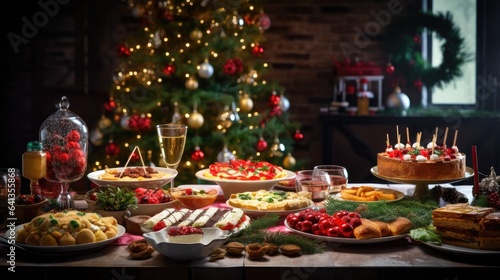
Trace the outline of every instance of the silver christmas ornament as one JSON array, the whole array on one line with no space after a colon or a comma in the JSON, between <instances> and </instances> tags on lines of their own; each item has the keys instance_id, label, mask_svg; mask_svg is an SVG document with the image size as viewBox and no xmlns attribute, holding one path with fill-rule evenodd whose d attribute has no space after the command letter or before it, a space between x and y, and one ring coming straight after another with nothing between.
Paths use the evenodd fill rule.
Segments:
<instances>
[{"instance_id":1,"label":"silver christmas ornament","mask_svg":"<svg viewBox=\"0 0 500 280\"><path fill-rule=\"evenodd\" d=\"M212 65L207 61L209 60L205 60L199 67L198 74L201 78L205 78L205 79L209 78L213 75L214 71L214 69Z\"/></svg>"},{"instance_id":2,"label":"silver christmas ornament","mask_svg":"<svg viewBox=\"0 0 500 280\"><path fill-rule=\"evenodd\" d=\"M290 102L283 94L282 96L281 94L280 99L279 105L282 111L285 112L290 108Z\"/></svg>"},{"instance_id":3,"label":"silver christmas ornament","mask_svg":"<svg viewBox=\"0 0 500 280\"><path fill-rule=\"evenodd\" d=\"M404 93L403 93L399 87L394 88L394 92L389 95L387 100L387 104L388 108L398 109L404 111L408 110L410 107L410 100L408 96Z\"/></svg>"},{"instance_id":4,"label":"silver christmas ornament","mask_svg":"<svg viewBox=\"0 0 500 280\"><path fill-rule=\"evenodd\" d=\"M222 151L218 153L217 157L217 161L220 162L229 162L229 160L235 159L235 155L228 150L227 146L224 146L223 150Z\"/></svg>"}]
</instances>

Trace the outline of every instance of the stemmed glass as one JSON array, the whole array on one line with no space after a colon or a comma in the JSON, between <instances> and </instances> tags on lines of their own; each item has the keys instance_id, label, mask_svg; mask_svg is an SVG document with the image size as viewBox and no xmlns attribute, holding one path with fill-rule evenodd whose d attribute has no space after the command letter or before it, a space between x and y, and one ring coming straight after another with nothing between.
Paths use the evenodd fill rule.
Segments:
<instances>
[{"instance_id":1,"label":"stemmed glass","mask_svg":"<svg viewBox=\"0 0 500 280\"><path fill-rule=\"evenodd\" d=\"M330 176L326 172L317 170L301 170L296 172L296 191L298 192L303 191L311 193L311 199L315 202L320 202L326 199L328 194L328 190L330 185Z\"/></svg>"},{"instance_id":2,"label":"stemmed glass","mask_svg":"<svg viewBox=\"0 0 500 280\"><path fill-rule=\"evenodd\" d=\"M176 123L170 123L168 124L161 124L156 126L159 141L160 149L162 153L163 160L168 168L177 169L182 157L184 150L186 139L188 126ZM173 179L170 183L172 189L174 186Z\"/></svg>"},{"instance_id":3,"label":"stemmed glass","mask_svg":"<svg viewBox=\"0 0 500 280\"><path fill-rule=\"evenodd\" d=\"M330 187L329 192L331 193L335 193L339 192L347 187L348 179L348 174L347 170L344 166L336 165L318 165L313 167L314 170L319 170L324 171L330 175Z\"/></svg>"}]
</instances>

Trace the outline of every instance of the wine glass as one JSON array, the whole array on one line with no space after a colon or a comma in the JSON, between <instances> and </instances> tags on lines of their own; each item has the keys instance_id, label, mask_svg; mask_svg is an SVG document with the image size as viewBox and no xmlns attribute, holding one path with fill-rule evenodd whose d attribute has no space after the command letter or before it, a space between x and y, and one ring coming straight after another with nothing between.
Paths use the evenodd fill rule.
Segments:
<instances>
[{"instance_id":1,"label":"wine glass","mask_svg":"<svg viewBox=\"0 0 500 280\"><path fill-rule=\"evenodd\" d=\"M88 138L88 129L84 121L79 117L68 109L70 104L68 99L64 95L59 103L59 110L52 114L45 120L40 129L40 141L46 154L46 169L45 178L49 181L61 184L61 189L57 201L57 208L60 210L75 208L75 202L68 190L71 182L74 182L82 178L86 170L87 164Z\"/></svg>"},{"instance_id":2,"label":"wine glass","mask_svg":"<svg viewBox=\"0 0 500 280\"><path fill-rule=\"evenodd\" d=\"M186 139L188 126L176 123L170 123L168 124L161 124L156 126L159 141L160 149L162 153L163 160L168 168L177 169L182 157L184 150ZM175 187L172 179L171 183L171 188Z\"/></svg>"},{"instance_id":3,"label":"wine glass","mask_svg":"<svg viewBox=\"0 0 500 280\"><path fill-rule=\"evenodd\" d=\"M330 184L330 176L325 171L317 170L301 170L296 172L296 191L298 192L303 191L311 193L312 201L316 202L320 202L326 199L328 192Z\"/></svg>"},{"instance_id":4,"label":"wine glass","mask_svg":"<svg viewBox=\"0 0 500 280\"><path fill-rule=\"evenodd\" d=\"M347 170L344 166L336 165L318 165L313 167L314 170L319 170L324 171L328 174L330 175L330 187L329 192L331 193L335 193L339 192L343 189L347 188L348 178L348 174Z\"/></svg>"}]
</instances>

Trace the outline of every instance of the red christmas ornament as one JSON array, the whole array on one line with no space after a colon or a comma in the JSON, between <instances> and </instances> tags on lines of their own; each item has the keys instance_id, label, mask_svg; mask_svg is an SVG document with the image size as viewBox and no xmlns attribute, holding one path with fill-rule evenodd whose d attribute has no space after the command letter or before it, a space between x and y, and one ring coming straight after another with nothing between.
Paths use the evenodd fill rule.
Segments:
<instances>
[{"instance_id":1,"label":"red christmas ornament","mask_svg":"<svg viewBox=\"0 0 500 280\"><path fill-rule=\"evenodd\" d=\"M105 152L107 156L114 156L118 154L119 152L119 146L112 142L111 142L107 144L105 148Z\"/></svg>"},{"instance_id":2,"label":"red christmas ornament","mask_svg":"<svg viewBox=\"0 0 500 280\"><path fill-rule=\"evenodd\" d=\"M263 137L260 137L256 145L256 148L258 152L262 152L268 147L268 143L265 141Z\"/></svg>"},{"instance_id":3,"label":"red christmas ornament","mask_svg":"<svg viewBox=\"0 0 500 280\"><path fill-rule=\"evenodd\" d=\"M303 140L304 136L300 131L301 130L296 130L296 131L293 137L296 142L301 142Z\"/></svg>"},{"instance_id":4,"label":"red christmas ornament","mask_svg":"<svg viewBox=\"0 0 500 280\"><path fill-rule=\"evenodd\" d=\"M151 119L147 117L144 115L135 115L131 117L130 117L128 121L128 126L133 130L141 132L145 132L151 128Z\"/></svg>"},{"instance_id":5,"label":"red christmas ornament","mask_svg":"<svg viewBox=\"0 0 500 280\"><path fill-rule=\"evenodd\" d=\"M170 76L174 74L176 70L176 69L175 65L171 64L169 64L164 67L163 71L166 76Z\"/></svg>"},{"instance_id":6,"label":"red christmas ornament","mask_svg":"<svg viewBox=\"0 0 500 280\"><path fill-rule=\"evenodd\" d=\"M421 80L419 79L418 79L414 81L414 86L420 91L422 90L423 84Z\"/></svg>"},{"instance_id":7,"label":"red christmas ornament","mask_svg":"<svg viewBox=\"0 0 500 280\"><path fill-rule=\"evenodd\" d=\"M253 55L258 57L260 56L264 53L264 49L260 46L257 43L252 49L252 53Z\"/></svg>"},{"instance_id":8,"label":"red christmas ornament","mask_svg":"<svg viewBox=\"0 0 500 280\"><path fill-rule=\"evenodd\" d=\"M272 109L273 108L278 106L279 108L281 97L277 95L275 91L273 91L272 94L269 99L269 105Z\"/></svg>"},{"instance_id":9,"label":"red christmas ornament","mask_svg":"<svg viewBox=\"0 0 500 280\"><path fill-rule=\"evenodd\" d=\"M139 160L140 158L139 154L135 152L131 155L130 161L135 162Z\"/></svg>"},{"instance_id":10,"label":"red christmas ornament","mask_svg":"<svg viewBox=\"0 0 500 280\"><path fill-rule=\"evenodd\" d=\"M386 69L386 73L389 75L393 75L393 74L395 70L395 67L391 64L393 63L388 63Z\"/></svg>"},{"instance_id":11,"label":"red christmas ornament","mask_svg":"<svg viewBox=\"0 0 500 280\"><path fill-rule=\"evenodd\" d=\"M191 159L195 161L199 161L203 159L204 158L204 154L201 150L199 146L196 146L195 150L191 155Z\"/></svg>"},{"instance_id":12,"label":"red christmas ornament","mask_svg":"<svg viewBox=\"0 0 500 280\"><path fill-rule=\"evenodd\" d=\"M131 55L131 51L130 50L126 45L123 44L118 47L118 55L122 57L127 57Z\"/></svg>"},{"instance_id":13,"label":"red christmas ornament","mask_svg":"<svg viewBox=\"0 0 500 280\"><path fill-rule=\"evenodd\" d=\"M117 106L116 102L112 99L108 100L104 105L104 108L108 111L113 111Z\"/></svg>"},{"instance_id":14,"label":"red christmas ornament","mask_svg":"<svg viewBox=\"0 0 500 280\"><path fill-rule=\"evenodd\" d=\"M256 17L256 21L258 24L259 29L263 30L264 31L268 29L269 29L270 25L271 25L271 21L269 17L262 11L261 11L259 15Z\"/></svg>"},{"instance_id":15,"label":"red christmas ornament","mask_svg":"<svg viewBox=\"0 0 500 280\"><path fill-rule=\"evenodd\" d=\"M236 72L236 64L235 64L233 59L228 59L223 66L223 72L228 75L234 75Z\"/></svg>"},{"instance_id":16,"label":"red christmas ornament","mask_svg":"<svg viewBox=\"0 0 500 280\"><path fill-rule=\"evenodd\" d=\"M243 64L241 60L237 58L231 58L233 59L228 59L223 66L223 72L227 75L235 75L241 73L243 70Z\"/></svg>"}]
</instances>

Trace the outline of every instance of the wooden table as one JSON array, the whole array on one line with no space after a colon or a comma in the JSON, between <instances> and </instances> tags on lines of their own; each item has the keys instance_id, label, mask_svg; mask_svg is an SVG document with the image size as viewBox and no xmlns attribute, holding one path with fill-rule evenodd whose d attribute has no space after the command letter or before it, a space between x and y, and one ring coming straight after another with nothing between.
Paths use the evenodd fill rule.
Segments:
<instances>
[{"instance_id":1,"label":"wooden table","mask_svg":"<svg viewBox=\"0 0 500 280\"><path fill-rule=\"evenodd\" d=\"M227 257L213 262L204 259L193 261L175 261L155 252L150 258L143 260L133 260L128 257L127 247L111 245L95 251L73 256L62 256L48 257L29 255L17 250L13 259L15 263L15 274L6 270L10 267L8 251L2 247L0 257L1 275L7 275L9 279L27 277L23 279L72 279L76 276L80 279L149 279L215 279L219 280L230 279L335 279L339 277L351 279L424 279L463 279L464 275L478 275L490 272L500 272L499 256L484 256L461 254L454 254L434 249L422 244L411 243L406 238L385 243L359 245L328 243L328 250L323 253L290 258L282 255L267 257L258 261L253 261L243 256L238 258ZM405 192L411 192L411 186L391 184L387 187L396 187ZM470 196L471 186L457 186L458 191Z\"/></svg>"}]
</instances>

